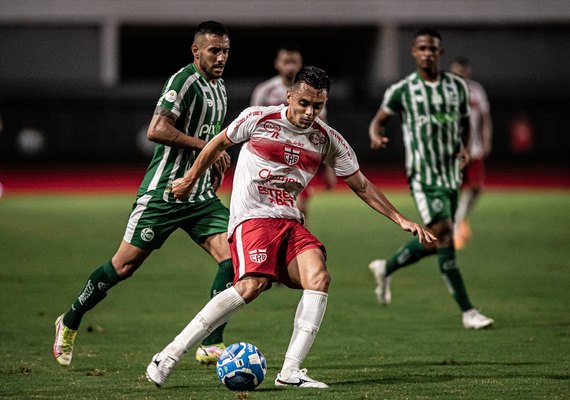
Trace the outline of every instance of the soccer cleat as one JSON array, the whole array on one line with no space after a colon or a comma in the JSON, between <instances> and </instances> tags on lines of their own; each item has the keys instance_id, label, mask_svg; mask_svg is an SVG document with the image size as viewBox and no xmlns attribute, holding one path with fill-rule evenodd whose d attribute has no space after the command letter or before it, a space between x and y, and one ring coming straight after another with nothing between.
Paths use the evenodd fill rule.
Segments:
<instances>
[{"instance_id":1,"label":"soccer cleat","mask_svg":"<svg viewBox=\"0 0 570 400\"><path fill-rule=\"evenodd\" d=\"M471 237L471 230L468 221L462 221L458 226L455 231L454 238L454 245L457 250L461 250L464 248Z\"/></svg>"},{"instance_id":2,"label":"soccer cleat","mask_svg":"<svg viewBox=\"0 0 570 400\"><path fill-rule=\"evenodd\" d=\"M218 344L208 345L202 345L198 346L196 353L196 360L201 364L209 365L212 364L216 364L219 357L226 347L223 342Z\"/></svg>"},{"instance_id":3,"label":"soccer cleat","mask_svg":"<svg viewBox=\"0 0 570 400\"><path fill-rule=\"evenodd\" d=\"M54 357L58 363L64 366L69 366L72 360L74 340L78 331L69 328L64 325L63 320L64 315L60 315L55 322L55 338L53 348Z\"/></svg>"},{"instance_id":4,"label":"soccer cleat","mask_svg":"<svg viewBox=\"0 0 570 400\"><path fill-rule=\"evenodd\" d=\"M390 290L391 277L386 276L386 260L374 260L368 266L370 270L373 274L375 278L377 285L374 291L377 297L377 301L381 304L387 305L391 303L391 288Z\"/></svg>"},{"instance_id":5,"label":"soccer cleat","mask_svg":"<svg viewBox=\"0 0 570 400\"><path fill-rule=\"evenodd\" d=\"M292 372L287 378L280 374L279 372L275 381L275 386L289 386L305 388L328 388L328 385L322 382L317 381L311 378L307 374L307 369L300 369Z\"/></svg>"},{"instance_id":6,"label":"soccer cleat","mask_svg":"<svg viewBox=\"0 0 570 400\"><path fill-rule=\"evenodd\" d=\"M161 353L156 353L151 362L147 367L146 372L146 376L149 381L154 383L157 387L162 387L175 367L178 360L171 356Z\"/></svg>"},{"instance_id":7,"label":"soccer cleat","mask_svg":"<svg viewBox=\"0 0 570 400\"><path fill-rule=\"evenodd\" d=\"M490 327L494 324L494 320L485 316L475 309L473 309L463 312L462 320L464 328L469 329L474 329L476 330Z\"/></svg>"}]
</instances>

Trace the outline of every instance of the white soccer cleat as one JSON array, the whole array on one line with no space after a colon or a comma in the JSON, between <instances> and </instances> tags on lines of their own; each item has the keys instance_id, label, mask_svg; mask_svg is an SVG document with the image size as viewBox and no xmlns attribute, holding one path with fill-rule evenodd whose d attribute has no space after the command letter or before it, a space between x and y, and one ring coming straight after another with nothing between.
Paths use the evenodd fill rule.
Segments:
<instances>
[{"instance_id":1,"label":"white soccer cleat","mask_svg":"<svg viewBox=\"0 0 570 400\"><path fill-rule=\"evenodd\" d=\"M196 353L196 359L199 363L207 365L216 364L219 357L226 347L223 342L218 344L208 345L202 345L198 346Z\"/></svg>"},{"instance_id":2,"label":"white soccer cleat","mask_svg":"<svg viewBox=\"0 0 570 400\"><path fill-rule=\"evenodd\" d=\"M152 382L158 387L162 387L175 367L178 360L168 355L161 353L156 353L151 362L147 367L146 372L147 379Z\"/></svg>"},{"instance_id":3,"label":"white soccer cleat","mask_svg":"<svg viewBox=\"0 0 570 400\"><path fill-rule=\"evenodd\" d=\"M60 365L67 366L71 364L73 353L73 346L77 331L69 328L64 325L63 320L64 315L60 315L55 322L55 338L53 348L54 357Z\"/></svg>"},{"instance_id":4,"label":"white soccer cleat","mask_svg":"<svg viewBox=\"0 0 570 400\"><path fill-rule=\"evenodd\" d=\"M275 381L275 386L289 386L305 388L328 388L328 385L322 382L317 381L311 378L307 374L307 369L301 369L292 372L287 378L280 373L279 372Z\"/></svg>"},{"instance_id":5,"label":"white soccer cleat","mask_svg":"<svg viewBox=\"0 0 570 400\"><path fill-rule=\"evenodd\" d=\"M377 285L374 291L377 297L377 301L381 304L387 305L391 303L391 288L390 290L391 277L386 275L386 260L373 260L368 266L370 270L373 274L375 278Z\"/></svg>"},{"instance_id":6,"label":"white soccer cleat","mask_svg":"<svg viewBox=\"0 0 570 400\"><path fill-rule=\"evenodd\" d=\"M462 318L464 328L469 329L474 329L476 330L486 328L491 326L494 324L494 320L485 316L475 309L472 309L464 312Z\"/></svg>"}]
</instances>

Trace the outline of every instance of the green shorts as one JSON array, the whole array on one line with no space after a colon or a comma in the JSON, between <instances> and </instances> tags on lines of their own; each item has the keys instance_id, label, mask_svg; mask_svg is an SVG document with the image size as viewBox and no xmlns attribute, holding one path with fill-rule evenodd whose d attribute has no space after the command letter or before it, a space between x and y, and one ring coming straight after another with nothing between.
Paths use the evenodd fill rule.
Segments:
<instances>
[{"instance_id":1,"label":"green shorts","mask_svg":"<svg viewBox=\"0 0 570 400\"><path fill-rule=\"evenodd\" d=\"M139 248L146 250L159 249L170 235L178 228L183 228L197 244L201 244L209 236L227 231L229 219L229 211L217 197L198 203L169 203L160 198L149 195L144 195L137 198L130 215L124 237L125 241Z\"/></svg>"},{"instance_id":2,"label":"green shorts","mask_svg":"<svg viewBox=\"0 0 570 400\"><path fill-rule=\"evenodd\" d=\"M450 218L453 221L458 204L459 190L424 186L417 182L412 182L410 187L412 195L414 199L422 220L425 225L429 225L432 223Z\"/></svg>"}]
</instances>

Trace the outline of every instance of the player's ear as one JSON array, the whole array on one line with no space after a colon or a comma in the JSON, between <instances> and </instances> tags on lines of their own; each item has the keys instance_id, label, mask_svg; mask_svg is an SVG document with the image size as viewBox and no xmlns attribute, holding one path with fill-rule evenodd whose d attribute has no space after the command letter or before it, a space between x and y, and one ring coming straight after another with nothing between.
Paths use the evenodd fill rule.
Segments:
<instances>
[{"instance_id":1,"label":"player's ear","mask_svg":"<svg viewBox=\"0 0 570 400\"><path fill-rule=\"evenodd\" d=\"M200 51L199 46L197 44L193 43L191 47L191 50L192 54L195 59L199 59Z\"/></svg>"},{"instance_id":2,"label":"player's ear","mask_svg":"<svg viewBox=\"0 0 570 400\"><path fill-rule=\"evenodd\" d=\"M286 98L287 104L291 105L290 104L290 100L291 96L292 95L291 90L287 90L286 94Z\"/></svg>"}]
</instances>

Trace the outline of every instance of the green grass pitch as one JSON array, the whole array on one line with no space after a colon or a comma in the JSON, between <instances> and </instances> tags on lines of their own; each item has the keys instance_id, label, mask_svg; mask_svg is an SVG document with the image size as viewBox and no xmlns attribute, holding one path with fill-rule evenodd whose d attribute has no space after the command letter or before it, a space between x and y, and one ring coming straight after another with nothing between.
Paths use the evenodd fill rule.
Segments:
<instances>
[{"instance_id":1,"label":"green grass pitch","mask_svg":"<svg viewBox=\"0 0 570 400\"><path fill-rule=\"evenodd\" d=\"M232 320L226 330L226 343L249 341L257 345L267 358L269 369L265 382L254 392L238 394L229 391L218 382L214 369L196 365L193 350L181 362L165 388L157 389L144 379L145 369L153 354L167 344L206 302L215 263L182 232L176 232L160 251L155 252L135 275L110 291L107 299L85 317L77 338L73 364L66 369L56 364L51 353L54 319L68 308L90 272L113 254L119 244L133 199L133 195L19 195L0 199L0 350L0 399L461 399L556 399L569 398L570 320L570 214L569 191L490 191L483 197L471 220L475 239L457 256L473 303L497 321L494 329L468 332L461 327L460 314L439 276L436 258L429 258L398 272L393 279L393 305L384 308L375 303L373 279L366 266L371 259L388 256L409 237L392 223L375 213L350 192L318 193L312 200L308 227L326 244L332 280L328 309L315 344L304 364L312 376L331 385L327 391L274 388L273 383L289 341L295 307L302 292L277 287L265 293ZM387 194L404 213L418 220L411 198L404 192L394 191Z\"/></svg>"}]
</instances>

